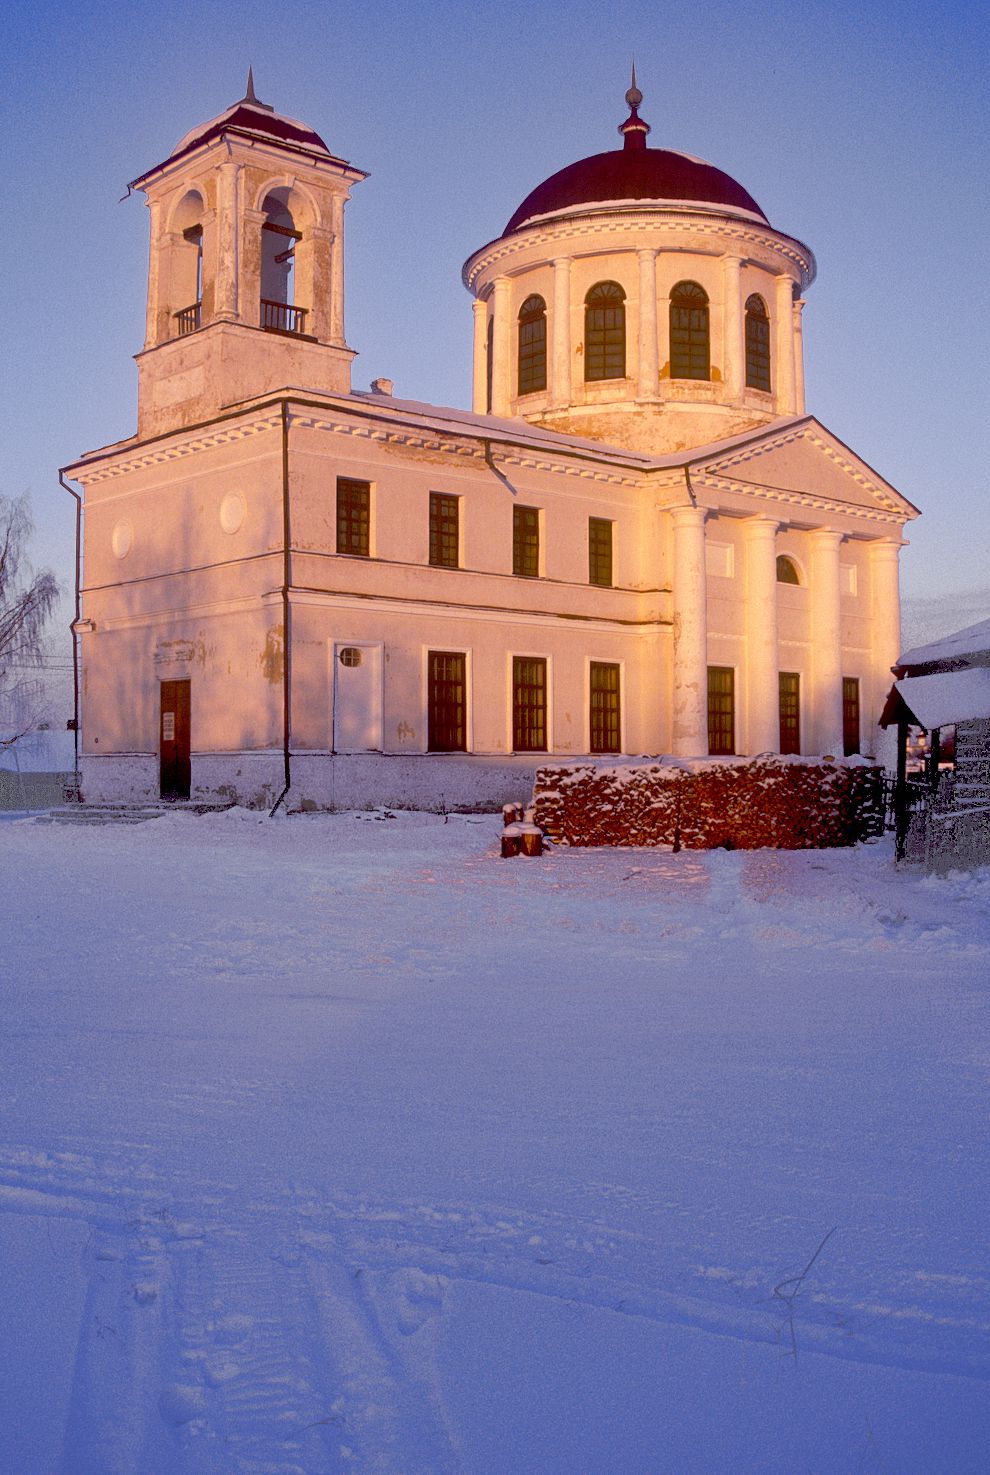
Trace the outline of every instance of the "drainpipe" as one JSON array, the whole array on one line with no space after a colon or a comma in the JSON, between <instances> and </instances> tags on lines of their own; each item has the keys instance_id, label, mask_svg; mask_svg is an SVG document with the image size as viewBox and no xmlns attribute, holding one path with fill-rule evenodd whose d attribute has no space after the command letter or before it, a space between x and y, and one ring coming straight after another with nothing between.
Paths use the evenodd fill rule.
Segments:
<instances>
[{"instance_id":1,"label":"drainpipe","mask_svg":"<svg viewBox=\"0 0 990 1475\"><path fill-rule=\"evenodd\" d=\"M270 811L270 817L274 816L284 800L291 784L290 748L291 686L291 614L289 594L291 582L291 563L288 436L289 424L288 400L280 400L282 432L283 562L282 606L283 610L283 746L284 786Z\"/></svg>"},{"instance_id":2,"label":"drainpipe","mask_svg":"<svg viewBox=\"0 0 990 1475\"><path fill-rule=\"evenodd\" d=\"M82 495L71 487L65 479L64 470L59 469L59 483L75 500L75 553L74 576L74 616L70 627L72 638L74 772L75 789L78 797L80 780L79 767L79 673L77 625L81 614L81 531Z\"/></svg>"}]
</instances>

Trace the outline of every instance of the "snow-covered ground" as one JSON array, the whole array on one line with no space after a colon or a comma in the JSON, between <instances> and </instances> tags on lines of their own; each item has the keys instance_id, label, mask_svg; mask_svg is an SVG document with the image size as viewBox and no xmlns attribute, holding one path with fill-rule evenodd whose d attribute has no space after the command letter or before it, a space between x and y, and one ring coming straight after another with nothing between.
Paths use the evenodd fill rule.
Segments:
<instances>
[{"instance_id":1,"label":"snow-covered ground","mask_svg":"<svg viewBox=\"0 0 990 1475\"><path fill-rule=\"evenodd\" d=\"M10 1475L319 1475L337 1471L488 1475L984 1474L990 1459L990 1258L987 1245L990 871L933 880L894 868L885 845L829 853L568 851L502 862L495 820L417 815L268 818L237 810L221 816L174 816L130 829L4 824L0 1103L0 1471Z\"/></svg>"}]
</instances>

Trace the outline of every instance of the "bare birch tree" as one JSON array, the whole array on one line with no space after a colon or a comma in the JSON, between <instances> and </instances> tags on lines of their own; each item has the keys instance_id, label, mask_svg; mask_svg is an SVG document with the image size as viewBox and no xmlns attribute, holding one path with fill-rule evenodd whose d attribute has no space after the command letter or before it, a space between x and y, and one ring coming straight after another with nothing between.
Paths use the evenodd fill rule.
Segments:
<instances>
[{"instance_id":1,"label":"bare birch tree","mask_svg":"<svg viewBox=\"0 0 990 1475\"><path fill-rule=\"evenodd\" d=\"M0 496L0 742L9 743L16 740L32 727L37 719L42 689L41 670L45 626L58 600L60 587L50 571L35 572L28 561L27 550L33 527L27 496L12 498Z\"/></svg>"}]
</instances>

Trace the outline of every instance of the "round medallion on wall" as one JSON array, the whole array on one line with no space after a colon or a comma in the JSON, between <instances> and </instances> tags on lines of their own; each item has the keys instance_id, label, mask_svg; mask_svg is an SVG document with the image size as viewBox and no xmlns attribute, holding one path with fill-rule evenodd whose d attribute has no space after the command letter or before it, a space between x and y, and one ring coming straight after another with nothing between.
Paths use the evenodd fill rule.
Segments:
<instances>
[{"instance_id":1,"label":"round medallion on wall","mask_svg":"<svg viewBox=\"0 0 990 1475\"><path fill-rule=\"evenodd\" d=\"M119 521L114 525L111 536L111 547L116 558L123 559L131 549L133 542L133 527L128 520L124 519Z\"/></svg>"},{"instance_id":2,"label":"round medallion on wall","mask_svg":"<svg viewBox=\"0 0 990 1475\"><path fill-rule=\"evenodd\" d=\"M220 506L219 517L221 526L224 532L228 534L236 533L240 528L244 519L246 508L244 499L239 493L229 493L223 499Z\"/></svg>"}]
</instances>

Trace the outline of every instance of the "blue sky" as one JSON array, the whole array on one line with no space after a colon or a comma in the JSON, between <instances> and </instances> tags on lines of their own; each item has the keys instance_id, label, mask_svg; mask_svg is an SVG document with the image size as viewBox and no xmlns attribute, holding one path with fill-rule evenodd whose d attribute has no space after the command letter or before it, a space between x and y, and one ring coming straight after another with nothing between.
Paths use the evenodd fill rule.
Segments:
<instances>
[{"instance_id":1,"label":"blue sky","mask_svg":"<svg viewBox=\"0 0 990 1475\"><path fill-rule=\"evenodd\" d=\"M989 224L985 84L990 42L985 7L974 4L791 4L714 0L706 7L628 3L520 4L270 3L32 4L18 0L6 10L0 53L6 192L13 225L4 232L4 492L31 491L38 531L34 553L69 583L72 551L72 505L57 484L57 468L87 449L134 432L137 351L142 345L148 226L142 196L119 203L129 180L167 155L181 134L242 96L249 61L260 98L316 127L332 149L370 172L347 208L347 330L358 388L386 374L401 395L461 406L469 401L471 312L459 269L472 250L499 234L517 204L539 180L573 160L617 145L630 58L634 54L652 143L702 155L742 181L777 227L808 242L820 263L804 318L809 409L924 511L902 560L904 594L946 630L990 614L990 495L986 353L990 340L990 302L982 251Z\"/></svg>"}]
</instances>

